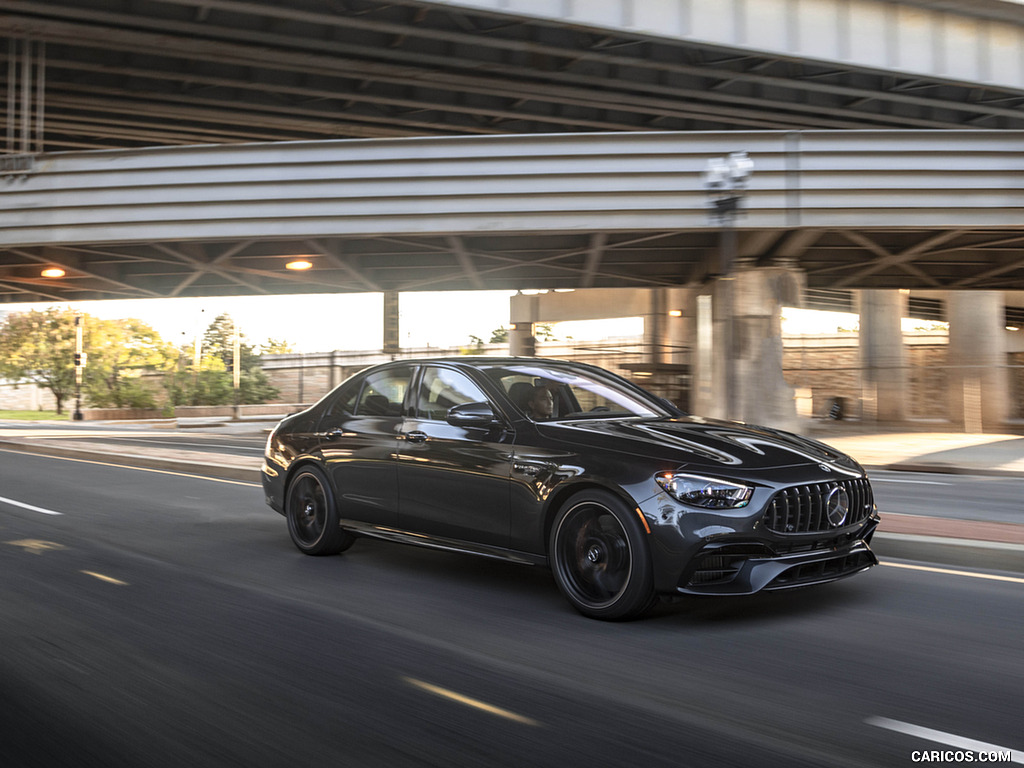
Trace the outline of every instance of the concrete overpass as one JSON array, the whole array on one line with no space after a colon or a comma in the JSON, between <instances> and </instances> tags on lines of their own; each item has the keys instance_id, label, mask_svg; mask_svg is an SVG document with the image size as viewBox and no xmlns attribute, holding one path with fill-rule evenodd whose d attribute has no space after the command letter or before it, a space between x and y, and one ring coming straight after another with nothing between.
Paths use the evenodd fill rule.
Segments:
<instances>
[{"instance_id":1,"label":"concrete overpass","mask_svg":"<svg viewBox=\"0 0 1024 768\"><path fill-rule=\"evenodd\" d=\"M737 247L745 275L779 289L748 318L727 321L771 337L772 305L800 288L971 290L969 302L996 304L1024 282L1020 132L1024 126L1024 10L1021 3L853 0L563 0L463 0L459 2L244 2L240 0L127 0L114 9L100 0L8 0L0 17L5 46L6 153L0 166L0 301L335 291L636 286L653 289L655 306L680 288L712 297L720 234L707 220L700 174L709 158L739 149L749 151L757 164ZM292 256L305 255L315 268L302 276L283 267ZM65 277L49 281L38 274L47 264L64 268ZM323 142L338 137L368 137L355 143Z\"/></svg>"}]
</instances>

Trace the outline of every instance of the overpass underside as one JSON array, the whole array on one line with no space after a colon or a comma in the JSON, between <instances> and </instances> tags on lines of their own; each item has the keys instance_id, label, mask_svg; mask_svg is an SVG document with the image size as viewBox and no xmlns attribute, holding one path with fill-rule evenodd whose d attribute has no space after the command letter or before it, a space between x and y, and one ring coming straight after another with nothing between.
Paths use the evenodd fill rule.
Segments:
<instances>
[{"instance_id":1,"label":"overpass underside","mask_svg":"<svg viewBox=\"0 0 1024 768\"><path fill-rule=\"evenodd\" d=\"M46 154L0 180L0 302L290 293L701 285L719 271L723 227L711 217L703 175L709 161L741 148L755 164L738 219L735 258L763 265L782 263L801 269L811 289L879 288L1020 290L1024 283L1024 133L1008 131L881 132L596 133L592 134L258 144ZM66 271L59 280L40 277L47 265ZM301 257L311 268L299 273L286 267Z\"/></svg>"},{"instance_id":2,"label":"overpass underside","mask_svg":"<svg viewBox=\"0 0 1024 768\"><path fill-rule=\"evenodd\" d=\"M492 234L322 236L299 240L188 240L126 245L34 246L6 248L0 251L0 304L18 302L326 293L486 290L553 290L622 287L650 288L700 284L718 269L722 237L716 230L639 232ZM1024 289L1024 233L1016 229L842 229L828 230L743 230L738 238L740 257L764 265L781 259L798 265L805 273L814 308L853 312L845 289L872 288L950 290L969 289L1014 290ZM284 264L298 259L315 264L315 271L300 273L287 270ZM59 267L67 273L59 279L40 277L43 268Z\"/></svg>"}]
</instances>

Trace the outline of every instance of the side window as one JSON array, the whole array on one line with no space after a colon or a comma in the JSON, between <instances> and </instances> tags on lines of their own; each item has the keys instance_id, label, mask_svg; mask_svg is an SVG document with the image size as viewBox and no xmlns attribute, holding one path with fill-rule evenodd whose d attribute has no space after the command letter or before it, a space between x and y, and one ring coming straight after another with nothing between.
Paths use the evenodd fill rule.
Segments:
<instances>
[{"instance_id":1,"label":"side window","mask_svg":"<svg viewBox=\"0 0 1024 768\"><path fill-rule=\"evenodd\" d=\"M449 409L456 405L474 402L485 402L488 398L480 388L462 373L445 368L427 367L424 372L421 382L417 404L417 416L422 419L443 421L446 417Z\"/></svg>"},{"instance_id":2,"label":"side window","mask_svg":"<svg viewBox=\"0 0 1024 768\"><path fill-rule=\"evenodd\" d=\"M360 392L360 386L358 381L353 385L347 386L336 394L326 411L324 415L329 418L338 419L342 419L353 414L356 401Z\"/></svg>"},{"instance_id":3,"label":"side window","mask_svg":"<svg viewBox=\"0 0 1024 768\"><path fill-rule=\"evenodd\" d=\"M368 376L358 397L354 411L356 416L401 416L404 400L410 384L412 369L407 367L396 367L377 372Z\"/></svg>"}]
</instances>

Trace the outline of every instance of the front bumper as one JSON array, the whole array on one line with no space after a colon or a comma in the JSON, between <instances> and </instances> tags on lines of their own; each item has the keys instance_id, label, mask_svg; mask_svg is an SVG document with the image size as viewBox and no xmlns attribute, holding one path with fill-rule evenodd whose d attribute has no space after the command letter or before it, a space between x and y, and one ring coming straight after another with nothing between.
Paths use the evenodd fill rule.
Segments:
<instances>
[{"instance_id":1,"label":"front bumper","mask_svg":"<svg viewBox=\"0 0 1024 768\"><path fill-rule=\"evenodd\" d=\"M874 515L860 530L803 546L761 541L739 541L731 539L709 543L697 552L683 572L675 589L679 594L706 595L747 595L762 591L775 591L825 583L852 576L879 563L868 544L880 520Z\"/></svg>"}]
</instances>

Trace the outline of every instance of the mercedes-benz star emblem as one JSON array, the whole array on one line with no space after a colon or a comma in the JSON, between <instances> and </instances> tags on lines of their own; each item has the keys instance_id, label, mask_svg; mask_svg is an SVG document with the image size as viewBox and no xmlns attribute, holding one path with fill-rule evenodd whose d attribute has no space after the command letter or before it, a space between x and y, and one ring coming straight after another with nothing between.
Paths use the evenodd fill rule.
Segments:
<instances>
[{"instance_id":1,"label":"mercedes-benz star emblem","mask_svg":"<svg viewBox=\"0 0 1024 768\"><path fill-rule=\"evenodd\" d=\"M834 527L838 527L842 525L848 515L850 504L849 494L842 486L836 486L831 490L826 499L826 513L829 523Z\"/></svg>"}]
</instances>

